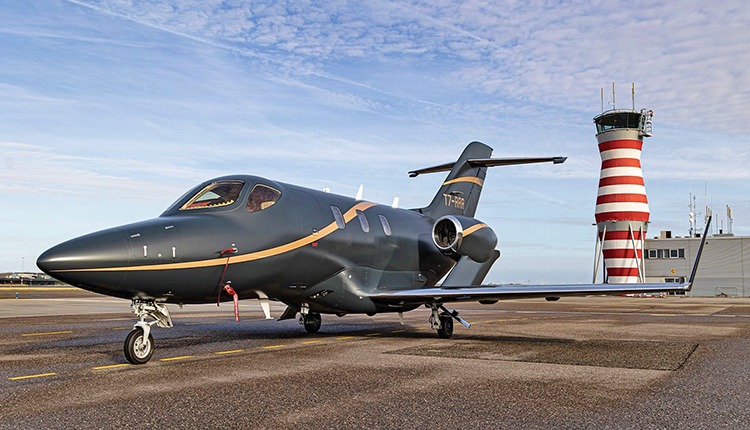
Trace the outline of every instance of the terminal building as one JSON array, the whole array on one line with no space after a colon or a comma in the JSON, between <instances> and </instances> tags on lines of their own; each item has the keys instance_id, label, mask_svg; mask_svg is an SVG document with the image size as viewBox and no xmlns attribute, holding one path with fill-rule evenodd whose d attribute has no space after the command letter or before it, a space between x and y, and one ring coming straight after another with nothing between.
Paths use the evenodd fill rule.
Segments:
<instances>
[{"instance_id":1,"label":"terminal building","mask_svg":"<svg viewBox=\"0 0 750 430\"><path fill-rule=\"evenodd\" d=\"M714 234L707 238L692 291L686 294L693 296L709 296L750 297L750 236L736 236L732 234ZM646 282L679 282L680 278L688 279L701 239L700 234L681 237L673 237L670 231L664 231L657 237L645 240L644 257Z\"/></svg>"}]
</instances>

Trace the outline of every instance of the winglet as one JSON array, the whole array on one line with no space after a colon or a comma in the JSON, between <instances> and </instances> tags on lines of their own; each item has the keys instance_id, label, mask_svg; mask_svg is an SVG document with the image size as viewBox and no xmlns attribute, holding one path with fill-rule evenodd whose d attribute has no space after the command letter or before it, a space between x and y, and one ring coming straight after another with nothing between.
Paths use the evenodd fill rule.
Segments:
<instances>
[{"instance_id":1,"label":"winglet","mask_svg":"<svg viewBox=\"0 0 750 430\"><path fill-rule=\"evenodd\" d=\"M697 252L686 290L687 291L691 290L697 273L697 269L700 261L704 246L706 242L712 218L712 216L709 216L706 224L702 238L701 243Z\"/></svg>"}]
</instances>

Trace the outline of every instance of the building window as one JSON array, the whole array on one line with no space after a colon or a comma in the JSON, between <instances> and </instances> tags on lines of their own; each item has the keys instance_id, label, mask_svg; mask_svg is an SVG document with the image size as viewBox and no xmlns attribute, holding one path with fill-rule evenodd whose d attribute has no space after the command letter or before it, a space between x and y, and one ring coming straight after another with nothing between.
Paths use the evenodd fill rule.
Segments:
<instances>
[{"instance_id":1,"label":"building window","mask_svg":"<svg viewBox=\"0 0 750 430\"><path fill-rule=\"evenodd\" d=\"M369 233L370 229L369 223L365 215L361 210L357 210L356 213L362 229L365 233Z\"/></svg>"},{"instance_id":2,"label":"building window","mask_svg":"<svg viewBox=\"0 0 750 430\"><path fill-rule=\"evenodd\" d=\"M391 236L392 232L391 227L387 219L384 215L378 215L379 218L383 228L384 233L388 236Z\"/></svg>"},{"instance_id":3,"label":"building window","mask_svg":"<svg viewBox=\"0 0 750 430\"><path fill-rule=\"evenodd\" d=\"M647 252L647 258L650 259L656 259L657 257L657 250L655 249L648 249Z\"/></svg>"},{"instance_id":4,"label":"building window","mask_svg":"<svg viewBox=\"0 0 750 430\"><path fill-rule=\"evenodd\" d=\"M678 257L681 258L685 258L685 250L684 248L680 248L679 250L678 248Z\"/></svg>"},{"instance_id":5,"label":"building window","mask_svg":"<svg viewBox=\"0 0 750 430\"><path fill-rule=\"evenodd\" d=\"M671 249L673 250L669 250L669 258L678 258L678 250L676 249Z\"/></svg>"},{"instance_id":6,"label":"building window","mask_svg":"<svg viewBox=\"0 0 750 430\"><path fill-rule=\"evenodd\" d=\"M340 209L336 206L331 205L333 206L330 206L332 212L336 223L338 228L343 230L346 226L346 225L345 221Z\"/></svg>"}]
</instances>

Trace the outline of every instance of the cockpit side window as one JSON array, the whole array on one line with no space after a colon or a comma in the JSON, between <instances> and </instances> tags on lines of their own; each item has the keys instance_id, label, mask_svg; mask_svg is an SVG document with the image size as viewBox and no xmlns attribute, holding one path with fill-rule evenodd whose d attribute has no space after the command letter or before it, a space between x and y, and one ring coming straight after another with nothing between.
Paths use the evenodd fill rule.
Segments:
<instances>
[{"instance_id":1,"label":"cockpit side window","mask_svg":"<svg viewBox=\"0 0 750 430\"><path fill-rule=\"evenodd\" d=\"M180 207L180 210L190 210L221 207L230 205L237 200L244 185L244 181L233 180L228 181L220 181L211 183L202 189Z\"/></svg>"},{"instance_id":2,"label":"cockpit side window","mask_svg":"<svg viewBox=\"0 0 750 430\"><path fill-rule=\"evenodd\" d=\"M253 188L248 198L246 207L248 212L256 212L264 210L270 207L277 202L281 195L281 192L271 187L257 183Z\"/></svg>"}]
</instances>

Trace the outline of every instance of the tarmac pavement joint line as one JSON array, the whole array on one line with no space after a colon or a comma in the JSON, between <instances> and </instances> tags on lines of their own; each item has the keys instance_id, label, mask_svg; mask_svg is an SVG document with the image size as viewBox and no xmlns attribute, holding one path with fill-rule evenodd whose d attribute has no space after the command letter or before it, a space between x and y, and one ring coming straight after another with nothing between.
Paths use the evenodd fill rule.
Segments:
<instances>
[{"instance_id":1,"label":"tarmac pavement joint line","mask_svg":"<svg viewBox=\"0 0 750 430\"><path fill-rule=\"evenodd\" d=\"M57 375L57 373L52 372L50 373L45 373L41 374L29 375L13 377L8 378L9 380L14 381L29 379L35 378L48 377Z\"/></svg>"}]
</instances>

